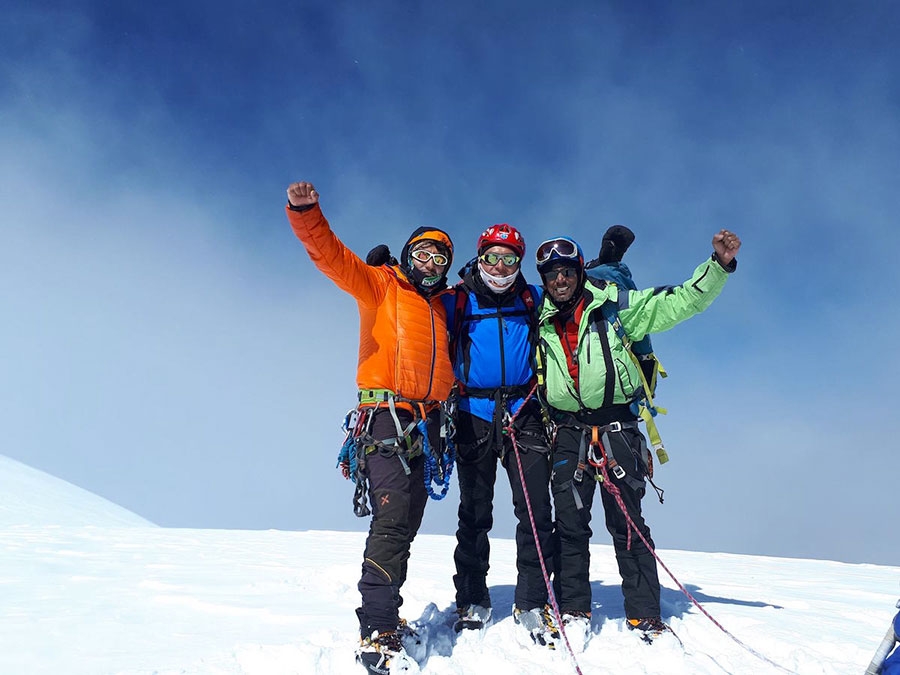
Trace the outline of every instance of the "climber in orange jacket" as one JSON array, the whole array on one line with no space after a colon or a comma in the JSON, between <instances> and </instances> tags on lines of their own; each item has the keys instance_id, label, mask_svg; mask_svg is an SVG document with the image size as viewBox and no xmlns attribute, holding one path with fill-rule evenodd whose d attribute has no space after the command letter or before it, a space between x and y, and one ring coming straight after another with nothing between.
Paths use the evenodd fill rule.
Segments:
<instances>
[{"instance_id":1,"label":"climber in orange jacket","mask_svg":"<svg viewBox=\"0 0 900 675\"><path fill-rule=\"evenodd\" d=\"M436 228L418 228L404 245L398 265L368 266L334 235L320 208L318 191L308 182L296 182L287 187L289 223L317 268L357 300L360 318L360 340L357 379L360 407L356 430L365 435L361 462L368 485L372 516L359 585L363 605L357 609L362 642L356 656L369 670L409 659L401 642L408 629L399 617L400 589L406 577L410 545L420 525L427 500L423 443L417 422L424 419L431 448L441 444L442 403L448 398L455 379L449 357L446 312L439 296L447 291L446 275L452 262L453 246L448 234Z\"/></svg>"}]
</instances>

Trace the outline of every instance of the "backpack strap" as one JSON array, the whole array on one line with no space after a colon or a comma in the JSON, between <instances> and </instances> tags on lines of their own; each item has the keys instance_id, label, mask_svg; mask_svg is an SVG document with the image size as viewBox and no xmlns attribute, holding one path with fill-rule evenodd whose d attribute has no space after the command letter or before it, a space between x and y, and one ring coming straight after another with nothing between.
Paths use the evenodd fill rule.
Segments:
<instances>
[{"instance_id":1,"label":"backpack strap","mask_svg":"<svg viewBox=\"0 0 900 675\"><path fill-rule=\"evenodd\" d=\"M623 344L635 365L641 380L643 392L643 396L636 399L632 404L634 412L645 422L649 439L661 464L668 462L669 458L659 434L654 418L658 414L667 414L667 409L656 406L653 399L653 389L655 385L655 377L652 386L648 381L640 360L631 348L633 343L625 331L618 314L618 305L613 299L601 304L601 312ZM660 372L665 372L660 365Z\"/></svg>"},{"instance_id":2,"label":"backpack strap","mask_svg":"<svg viewBox=\"0 0 900 675\"><path fill-rule=\"evenodd\" d=\"M536 320L536 305L530 285L526 283L520 295L528 311L530 317Z\"/></svg>"},{"instance_id":3,"label":"backpack strap","mask_svg":"<svg viewBox=\"0 0 900 675\"><path fill-rule=\"evenodd\" d=\"M455 287L455 301L453 321L453 330L450 339L449 350L452 361L456 358L459 341L462 331L465 307L469 294L463 283L459 282Z\"/></svg>"}]
</instances>

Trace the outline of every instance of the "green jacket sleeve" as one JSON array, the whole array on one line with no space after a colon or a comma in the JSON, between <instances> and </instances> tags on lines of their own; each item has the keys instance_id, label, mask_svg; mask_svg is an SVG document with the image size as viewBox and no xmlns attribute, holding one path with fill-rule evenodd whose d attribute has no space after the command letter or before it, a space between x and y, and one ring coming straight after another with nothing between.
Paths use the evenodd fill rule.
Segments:
<instances>
[{"instance_id":1,"label":"green jacket sleeve","mask_svg":"<svg viewBox=\"0 0 900 675\"><path fill-rule=\"evenodd\" d=\"M709 258L695 269L692 277L679 286L635 291L620 290L618 297L618 313L624 329L628 336L636 342L648 334L662 332L705 310L719 294L724 286L729 274L717 261Z\"/></svg>"}]
</instances>

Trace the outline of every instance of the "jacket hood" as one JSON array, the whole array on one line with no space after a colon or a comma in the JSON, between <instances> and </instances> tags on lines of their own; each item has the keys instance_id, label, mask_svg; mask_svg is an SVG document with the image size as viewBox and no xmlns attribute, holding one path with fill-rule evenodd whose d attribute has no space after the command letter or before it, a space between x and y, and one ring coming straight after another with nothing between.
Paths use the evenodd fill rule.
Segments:
<instances>
[{"instance_id":1,"label":"jacket hood","mask_svg":"<svg viewBox=\"0 0 900 675\"><path fill-rule=\"evenodd\" d=\"M431 295L447 287L446 276L451 267L453 259L453 246L452 241L447 233L437 228L423 226L415 230L404 245L400 257L399 266L405 275L417 288L422 294ZM422 241L433 242L449 259L448 263L439 279L435 282L429 283L425 276L415 268L410 257L410 250L413 245Z\"/></svg>"}]
</instances>

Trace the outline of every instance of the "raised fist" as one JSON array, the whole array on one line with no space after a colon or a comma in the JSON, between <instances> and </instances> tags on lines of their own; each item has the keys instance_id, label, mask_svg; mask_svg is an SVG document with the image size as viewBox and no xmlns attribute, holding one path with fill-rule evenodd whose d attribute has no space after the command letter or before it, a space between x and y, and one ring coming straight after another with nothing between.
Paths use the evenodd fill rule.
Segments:
<instances>
[{"instance_id":1,"label":"raised fist","mask_svg":"<svg viewBox=\"0 0 900 675\"><path fill-rule=\"evenodd\" d=\"M723 229L713 236L712 243L714 249L717 257L722 265L726 266L730 264L737 254L741 246L741 241L737 235L725 229Z\"/></svg>"},{"instance_id":2,"label":"raised fist","mask_svg":"<svg viewBox=\"0 0 900 675\"><path fill-rule=\"evenodd\" d=\"M287 189L287 196L289 204L296 207L303 206L307 206L315 204L319 201L319 194L311 183L305 182L297 182L291 184Z\"/></svg>"}]
</instances>

